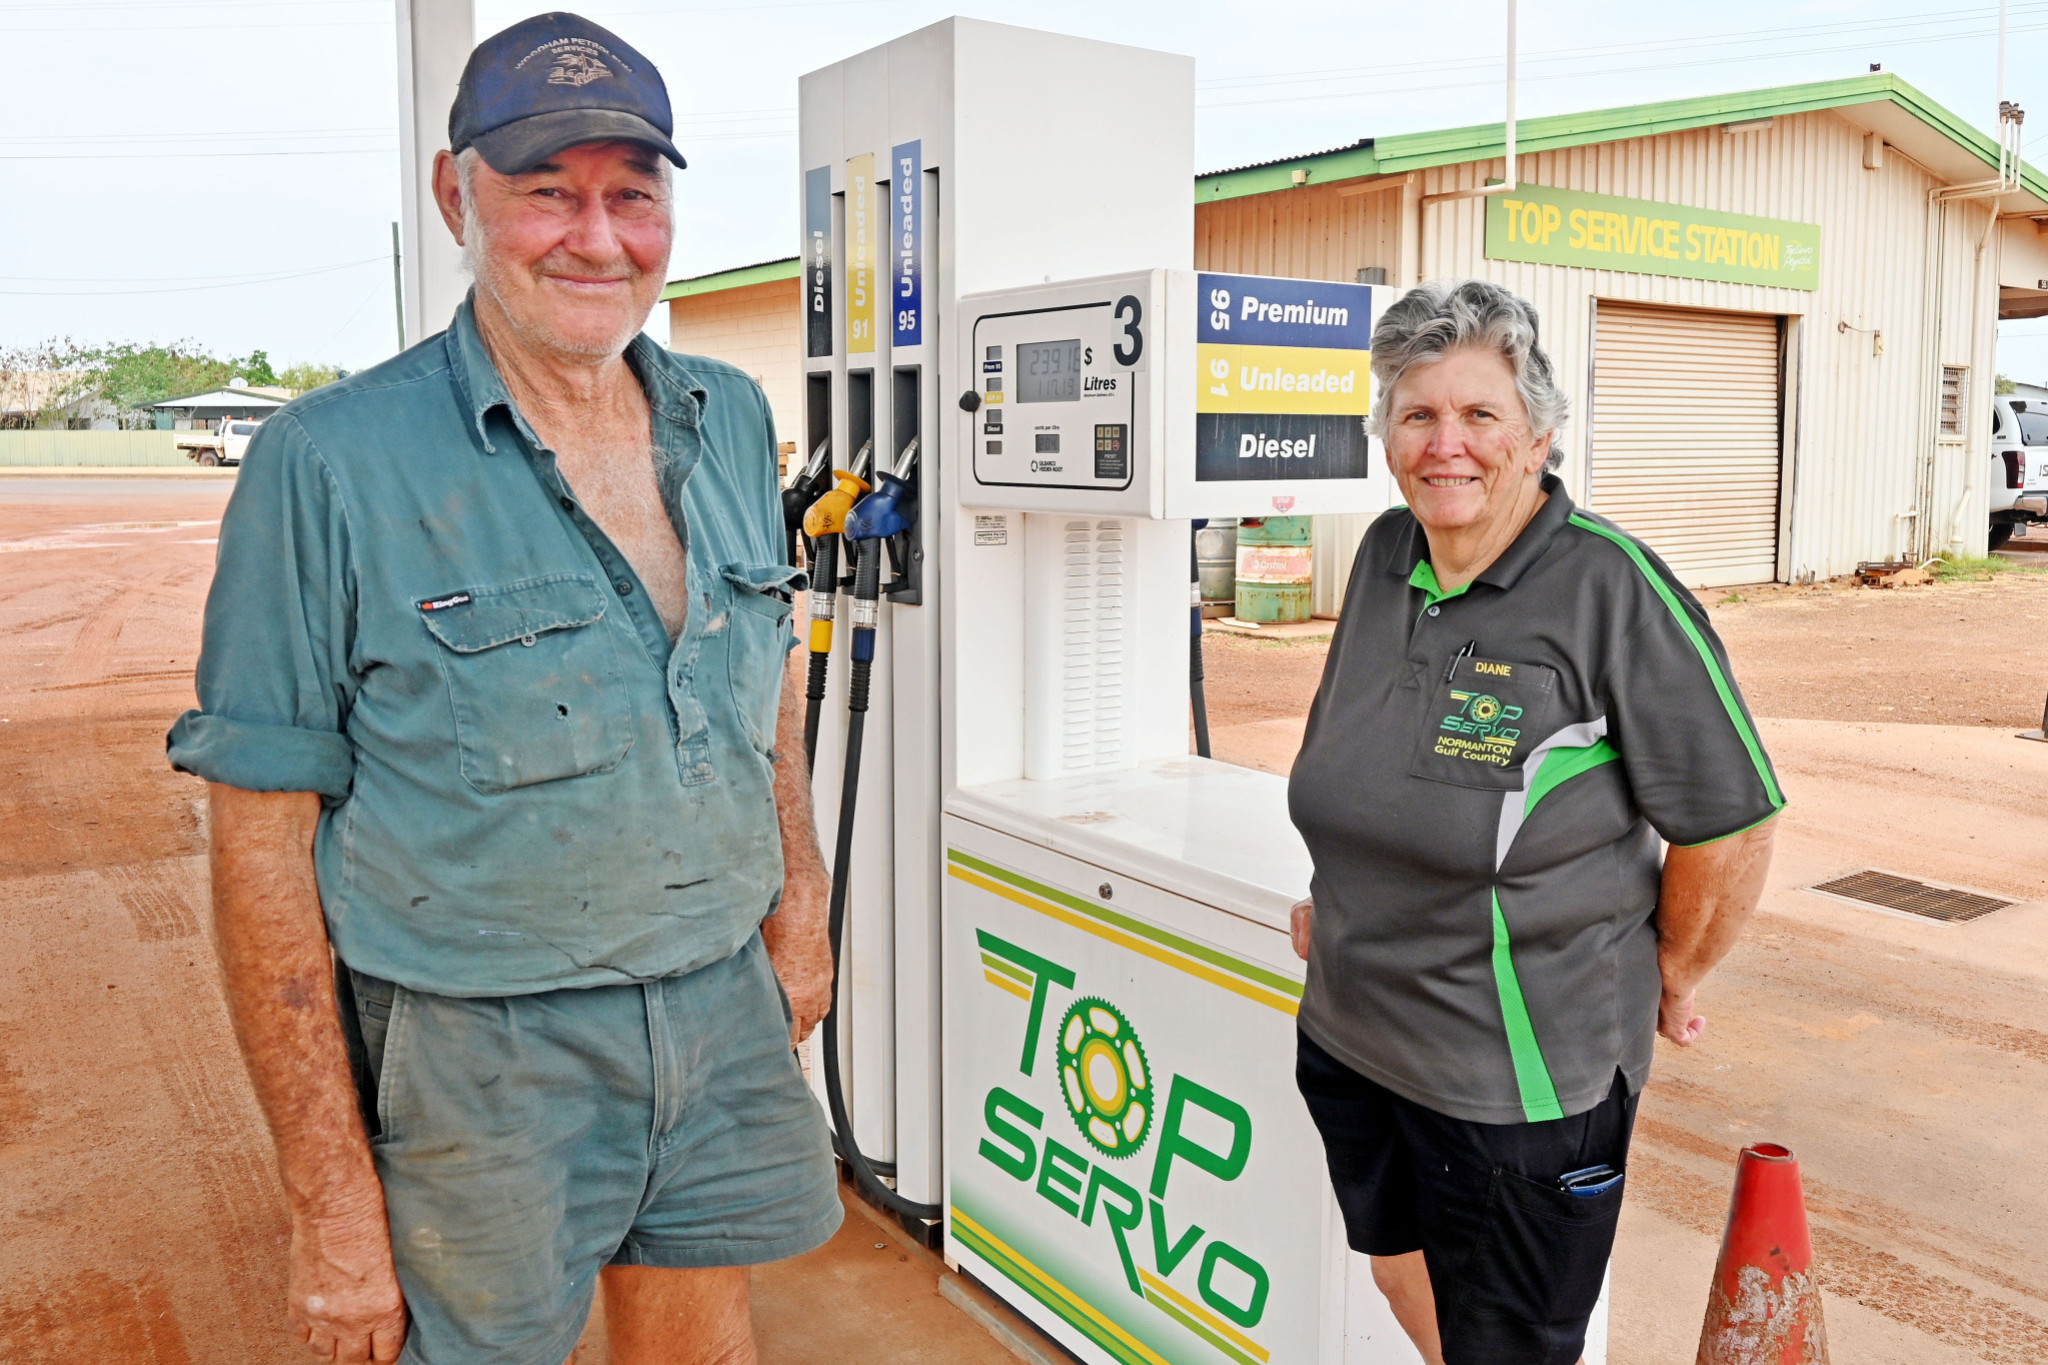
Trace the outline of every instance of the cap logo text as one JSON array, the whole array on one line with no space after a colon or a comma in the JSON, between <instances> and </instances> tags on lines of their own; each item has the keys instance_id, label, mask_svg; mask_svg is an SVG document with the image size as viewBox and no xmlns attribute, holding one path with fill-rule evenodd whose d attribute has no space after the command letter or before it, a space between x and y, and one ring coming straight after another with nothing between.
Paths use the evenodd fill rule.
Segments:
<instances>
[{"instance_id":1,"label":"cap logo text","mask_svg":"<svg viewBox=\"0 0 2048 1365\"><path fill-rule=\"evenodd\" d=\"M571 37L558 39L541 45L521 59L514 69L521 69L537 57L545 55L552 63L547 78L548 83L580 88L598 80L611 78L615 73L605 60L630 74L631 67L606 47L589 39Z\"/></svg>"}]
</instances>

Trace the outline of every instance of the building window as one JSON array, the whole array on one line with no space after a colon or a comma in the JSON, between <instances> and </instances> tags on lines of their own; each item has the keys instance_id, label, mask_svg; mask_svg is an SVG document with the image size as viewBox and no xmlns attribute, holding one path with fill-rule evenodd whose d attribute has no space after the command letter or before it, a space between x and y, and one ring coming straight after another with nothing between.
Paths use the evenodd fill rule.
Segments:
<instances>
[{"instance_id":1,"label":"building window","mask_svg":"<svg viewBox=\"0 0 2048 1365\"><path fill-rule=\"evenodd\" d=\"M1966 434L1967 414L1967 366L1943 366L1941 379L1939 435L1944 438L1962 439Z\"/></svg>"}]
</instances>

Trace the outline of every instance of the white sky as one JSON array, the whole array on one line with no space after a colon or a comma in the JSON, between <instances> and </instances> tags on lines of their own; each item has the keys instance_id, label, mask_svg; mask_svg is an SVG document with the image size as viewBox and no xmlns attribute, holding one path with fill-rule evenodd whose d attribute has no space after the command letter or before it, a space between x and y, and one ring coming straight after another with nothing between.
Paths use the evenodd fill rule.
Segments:
<instances>
[{"instance_id":1,"label":"white sky","mask_svg":"<svg viewBox=\"0 0 2048 1365\"><path fill-rule=\"evenodd\" d=\"M0 0L9 67L0 102L0 345L66 334L83 341L194 339L220 355L267 348L275 364L318 359L358 369L395 350L388 225L399 212L393 0ZM1358 138L1499 119L1504 4L1386 0L1039 0L1035 5L934 0L580 0L578 10L640 47L666 75L690 169L679 175L679 231L671 278L791 254L796 250L795 99L798 75L953 13L1194 54L1199 64L1198 168L1205 170L1333 147ZM1713 5L1647 5L1606 0L1522 0L1522 114L1534 116L1853 75L1879 62L1982 129L1994 121L1995 5L1919 0L1723 0ZM2011 3L2006 94L2041 111L2029 159L2048 161L2048 0ZM2007 325L1999 368L2016 377L2048 380L2048 319ZM475 0L480 35L538 11L529 0Z\"/></svg>"}]
</instances>

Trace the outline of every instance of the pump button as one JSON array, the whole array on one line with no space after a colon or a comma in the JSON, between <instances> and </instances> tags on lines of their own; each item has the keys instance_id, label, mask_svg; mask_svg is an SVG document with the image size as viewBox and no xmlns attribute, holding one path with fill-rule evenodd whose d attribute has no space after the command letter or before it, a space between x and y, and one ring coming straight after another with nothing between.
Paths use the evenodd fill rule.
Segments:
<instances>
[{"instance_id":1,"label":"pump button","mask_svg":"<svg viewBox=\"0 0 2048 1365\"><path fill-rule=\"evenodd\" d=\"M959 405L962 410L971 414L977 411L982 405L981 395L971 389L964 392L959 399Z\"/></svg>"}]
</instances>

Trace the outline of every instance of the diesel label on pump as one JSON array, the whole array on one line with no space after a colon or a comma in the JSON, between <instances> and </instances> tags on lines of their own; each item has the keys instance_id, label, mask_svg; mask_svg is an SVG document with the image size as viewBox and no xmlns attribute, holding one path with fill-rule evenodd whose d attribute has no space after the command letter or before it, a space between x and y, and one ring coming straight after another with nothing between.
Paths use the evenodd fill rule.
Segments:
<instances>
[{"instance_id":1,"label":"diesel label on pump","mask_svg":"<svg viewBox=\"0 0 2048 1365\"><path fill-rule=\"evenodd\" d=\"M1197 326L1196 481L1360 479L1370 476L1370 454L1365 422L1371 406L1370 339L1373 310L1372 286L1203 272L1197 276Z\"/></svg>"}]
</instances>

